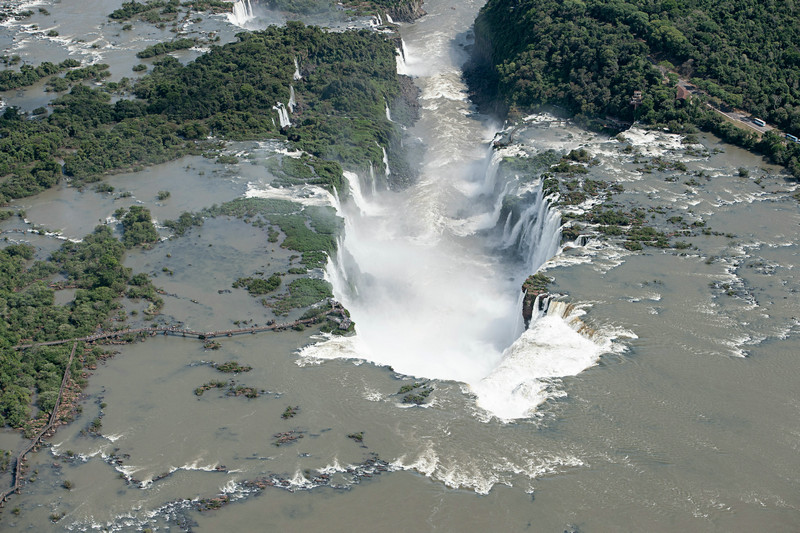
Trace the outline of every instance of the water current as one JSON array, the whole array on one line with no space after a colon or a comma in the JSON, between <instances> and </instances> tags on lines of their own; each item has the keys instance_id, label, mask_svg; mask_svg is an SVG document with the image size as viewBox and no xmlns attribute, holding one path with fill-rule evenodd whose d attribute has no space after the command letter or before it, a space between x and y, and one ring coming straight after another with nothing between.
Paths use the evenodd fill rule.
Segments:
<instances>
[{"instance_id":1,"label":"water current","mask_svg":"<svg viewBox=\"0 0 800 533\"><path fill-rule=\"evenodd\" d=\"M281 143L233 143L228 150L242 162L224 165L197 156L107 179L124 197L64 186L17 202L28 222L14 217L0 226L5 238L34 243L43 257L65 238L80 238L122 206L145 203L158 221L242 196L279 196L316 204L336 204L347 225L337 255L323 272L357 323L355 337L324 339L296 331L222 339L220 351L205 350L193 341L161 337L125 347L91 376L82 414L30 459L31 482L3 510L1 530L228 531L232 530L429 531L796 531L800 520L800 420L797 259L799 218L793 184L754 155L701 135L695 143L673 134L634 127L616 138L586 132L552 113L526 116L509 147L493 151L491 143L501 125L475 112L460 78L472 23L482 2L431 0L424 5L429 15L400 29L404 50L397 69L413 77L421 92L421 119L405 133L409 146L423 147L419 181L402 193L386 191L387 164L363 175L347 173L351 195L339 200L320 190L271 188L270 160L291 155ZM290 253L267 241L263 231L237 220L213 219L186 236L128 254L126 265L151 274L167 294L161 320L202 330L232 326L232 320L264 323L273 315L244 291L226 292L237 277L287 270ZM589 177L625 189L615 197L620 206L643 208L655 226L675 217L705 224L685 249L629 252L612 240L589 238L561 247L560 218L592 206L552 207L538 178L504 170L501 159L585 148L596 160ZM98 0L82 6L40 1L51 13L2 27L3 54L18 53L30 62L77 56L112 63L112 79L130 75L134 52L167 35L143 23L124 33L105 17L122 2ZM234 32L283 19L252 0L237 2L232 16L211 16L185 29L232 40ZM231 379L265 391L253 401L210 391L198 397L193 389L221 375L203 362L234 360L254 368ZM526 329L520 315L521 282L538 269L554 279L549 312ZM8 103L30 110L48 99L41 86L0 95ZM403 405L399 388L422 380L435 388L427 405ZM502 201L508 195L525 199L520 219L500 219ZM199 499L225 497L233 502L216 511L197 512ZM648 167L656 157L685 165L685 172ZM59 29L64 42L46 38L30 26ZM0 448L15 448L20 437L2 431ZM277 434L303 435L291 445L275 446ZM141 306L125 303L132 324L141 322ZM287 117L293 79L286 81L287 99L276 120ZM83 432L96 416L103 421L97 436ZM299 406L296 418L280 418L287 406ZM173 193L166 202L154 199L165 188ZM184 62L203 51L178 52ZM277 485L258 490L254 479Z\"/></svg>"}]
</instances>

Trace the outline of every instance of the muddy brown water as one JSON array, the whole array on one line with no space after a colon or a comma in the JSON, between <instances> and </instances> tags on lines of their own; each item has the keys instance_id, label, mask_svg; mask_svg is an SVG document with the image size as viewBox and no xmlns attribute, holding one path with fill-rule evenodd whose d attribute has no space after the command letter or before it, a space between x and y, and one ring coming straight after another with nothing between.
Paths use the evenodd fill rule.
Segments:
<instances>
[{"instance_id":1,"label":"muddy brown water","mask_svg":"<svg viewBox=\"0 0 800 533\"><path fill-rule=\"evenodd\" d=\"M79 417L30 458L31 481L7 504L0 523L3 530L139 530L148 527L163 531L287 530L380 531L395 528L435 531L795 531L800 524L800 409L798 345L798 203L788 197L796 186L753 155L704 136L701 147L686 147L677 136L633 128L621 141L590 134L548 114L530 116L517 141L528 153L584 147L600 160L590 177L624 185L619 203L657 208L656 226L672 216L703 220L716 234L683 238L692 245L684 250L647 249L633 255L614 243L597 240L564 251L544 266L562 300L583 308L582 321L614 345L580 373L541 380L546 399L526 417L503 422L477 407L475 394L459 382L437 379L429 407L403 406L398 390L412 379L358 358L314 359L297 352L317 340L308 330L222 338L220 350L206 350L198 340L158 337L125 347L93 373ZM245 142L230 149L254 155L228 167L196 156L107 179L115 195L63 187L18 202L30 224L14 218L3 223L4 237L32 242L43 256L62 242L56 236L14 232L38 227L60 231L63 238L80 238L120 208L142 201L159 221L266 188L269 178L264 161L280 147ZM128 253L126 265L152 274L168 294L160 321L201 329L222 329L244 320L260 323L275 317L241 289L225 292L239 276L287 269L290 253L268 242L265 232L234 219L218 218L149 250ZM464 104L455 77L444 79L437 73L458 67L467 33L481 2L450 3L427 1L428 17L401 28L421 87L429 90L421 121L411 134L424 138L457 134L467 168L486 157L493 127ZM42 4L66 26L111 37L104 15L117 3L101 2L83 11L58 3ZM259 398L230 397L217 388L196 396L194 389L214 379L263 390ZM14 49L56 61L60 47L34 38ZM658 155L685 163L687 171L642 172L642 163ZM231 360L254 367L252 371L232 376L215 371L206 362ZM225 494L235 501L218 510L198 512L191 501ZM556 338L541 348L555 366L571 355ZM266 477L288 485L252 494L243 482ZM427 46L447 47L422 69L412 56ZM135 61L111 48L102 59L127 71ZM387 463L385 471L364 476L361 466L376 456ZM143 323L142 305L125 303L131 325ZM0 448L12 448L20 442L16 433L2 431ZM237 30L219 18L201 23L231 34ZM276 435L294 431L301 439L276 447ZM6 41L25 38L16 26L5 26ZM84 432L98 415L103 423L98 435ZM329 476L329 486L310 487L321 472ZM295 418L280 418L289 406L300 406ZM36 97L22 95L17 103L35 107ZM153 28L135 26L132 35L144 35ZM160 189L172 192L166 201L155 200ZM749 170L749 178L738 177L740 166ZM347 436L363 432L362 443Z\"/></svg>"}]
</instances>

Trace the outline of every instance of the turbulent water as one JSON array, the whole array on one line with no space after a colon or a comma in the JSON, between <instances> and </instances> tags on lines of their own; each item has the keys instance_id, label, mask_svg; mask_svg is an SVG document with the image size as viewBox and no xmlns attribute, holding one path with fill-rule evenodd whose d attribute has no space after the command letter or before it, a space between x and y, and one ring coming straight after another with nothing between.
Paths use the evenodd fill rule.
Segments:
<instances>
[{"instance_id":1,"label":"turbulent water","mask_svg":"<svg viewBox=\"0 0 800 533\"><path fill-rule=\"evenodd\" d=\"M421 92L422 114L404 141L423 150L419 182L400 194L386 191L387 164L363 175L347 173L351 194L340 200L316 188L272 188L269 170L275 158L297 156L280 143L237 143L228 148L242 163L227 166L196 156L107 180L125 197L63 187L17 202L28 221L10 218L0 228L10 242L31 241L43 257L65 238L80 238L119 208L144 202L159 221L242 196L281 197L318 205L336 204L347 226L337 255L324 272L357 324L355 337L322 340L297 331L222 339L220 351L205 350L195 341L161 337L125 347L91 377L81 415L30 459L31 482L5 506L0 530L246 530L601 531L795 531L800 523L798 345L798 212L794 185L753 155L704 136L694 145L675 135L633 127L616 139L586 132L546 112L526 117L508 148L490 148L499 125L474 112L460 77L471 25L482 2L429 2L425 18L401 28L403 43L397 69L414 77ZM291 253L268 242L263 231L236 220L214 219L186 235L128 255L126 265L151 274L167 294L161 321L206 330L275 318L254 297L229 287L237 277L288 270ZM640 207L654 226L669 227L668 218L704 222L686 249L629 252L613 240L586 238L559 248L561 215L590 208L592 204L556 209L537 178L504 169L502 159L584 148L597 160L587 176L625 189L614 198L624 208ZM27 61L92 57L112 64L113 80L130 73L134 52L166 35L141 23L126 34L104 17L122 3L109 0L80 6L41 2L53 14L5 24L2 53L21 53ZM237 2L232 16L217 15L191 25L197 33L219 31L223 37L282 18L253 0ZM549 310L525 329L521 316L521 282L538 268L554 279ZM264 390L255 400L192 392L201 384L221 377ZM30 110L50 98L40 86L1 95L4 101ZM422 408L402 404L401 386L426 381L435 389ZM222 376L204 362L233 360L254 366L246 375ZM505 195L524 198L520 218L500 218ZM197 512L198 500L225 495L234 502L216 511ZM303 436L291 445L275 446L276 435L294 430ZM39 35L30 25L59 29L63 42ZM686 171L656 169L655 158L685 164ZM0 433L0 449L19 446L17 434ZM141 323L141 304L126 303L130 323ZM99 415L103 426L96 436L83 431ZM261 479L275 484L262 492L247 482ZM288 100L274 118L293 119ZM287 406L299 406L296 418L280 418ZM167 201L154 200L165 188L173 193ZM73 37L90 34L97 47ZM201 51L177 53L185 61Z\"/></svg>"},{"instance_id":2,"label":"turbulent water","mask_svg":"<svg viewBox=\"0 0 800 533\"><path fill-rule=\"evenodd\" d=\"M482 409L503 419L526 418L547 396L541 379L573 375L594 363L605 347L578 334L568 323L573 317L554 312L524 332L520 311L522 282L558 251L560 214L550 207L539 186L533 185L536 198L520 218L500 232L489 231L499 224L500 207L505 194L519 195L531 188L514 176L498 177L498 164L504 153L491 150L491 137L498 125L473 113L461 75L467 41L464 19L454 18L448 23L421 21L406 31L398 57L401 72L414 77L421 91L422 116L410 135L421 138L426 150L419 181L407 192L362 193L376 189L373 176L348 175L354 204L343 207L347 225L339 256L329 264L328 274L337 296L353 314L357 335L311 346L302 352L305 357L324 359L338 357L366 359L412 376L468 383Z\"/></svg>"}]
</instances>

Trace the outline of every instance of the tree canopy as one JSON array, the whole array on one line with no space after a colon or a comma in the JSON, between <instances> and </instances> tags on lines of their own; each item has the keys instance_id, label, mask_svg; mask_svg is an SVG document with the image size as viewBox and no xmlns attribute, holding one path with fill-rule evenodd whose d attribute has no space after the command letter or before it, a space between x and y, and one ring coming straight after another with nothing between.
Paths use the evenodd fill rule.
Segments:
<instances>
[{"instance_id":1,"label":"tree canopy","mask_svg":"<svg viewBox=\"0 0 800 533\"><path fill-rule=\"evenodd\" d=\"M762 141L727 124L707 109L676 98L675 80L667 80L656 64L695 83L723 105L740 107L790 132L800 133L800 27L796 22L799 13L793 2L742 0L715 2L708 0L566 0L488 0L476 22L476 60L468 75L475 91L486 99L500 99L508 109L523 109L545 104L559 105L582 118L613 116L626 121L639 120L647 123L665 125L678 131L692 124L714 131L728 140L767 154L774 162L785 165L800 177L800 145L786 145L767 135ZM641 91L641 100L632 106L635 91Z\"/></svg>"}]
</instances>

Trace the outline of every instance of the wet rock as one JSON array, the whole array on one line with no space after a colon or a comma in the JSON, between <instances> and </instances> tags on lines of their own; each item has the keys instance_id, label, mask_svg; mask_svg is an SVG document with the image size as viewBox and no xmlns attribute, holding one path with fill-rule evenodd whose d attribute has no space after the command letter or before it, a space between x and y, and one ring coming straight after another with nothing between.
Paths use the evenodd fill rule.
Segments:
<instances>
[{"instance_id":1,"label":"wet rock","mask_svg":"<svg viewBox=\"0 0 800 533\"><path fill-rule=\"evenodd\" d=\"M387 14L396 22L413 22L417 19L425 15L426 13L422 7L423 3L423 0L409 0L387 10Z\"/></svg>"}]
</instances>

